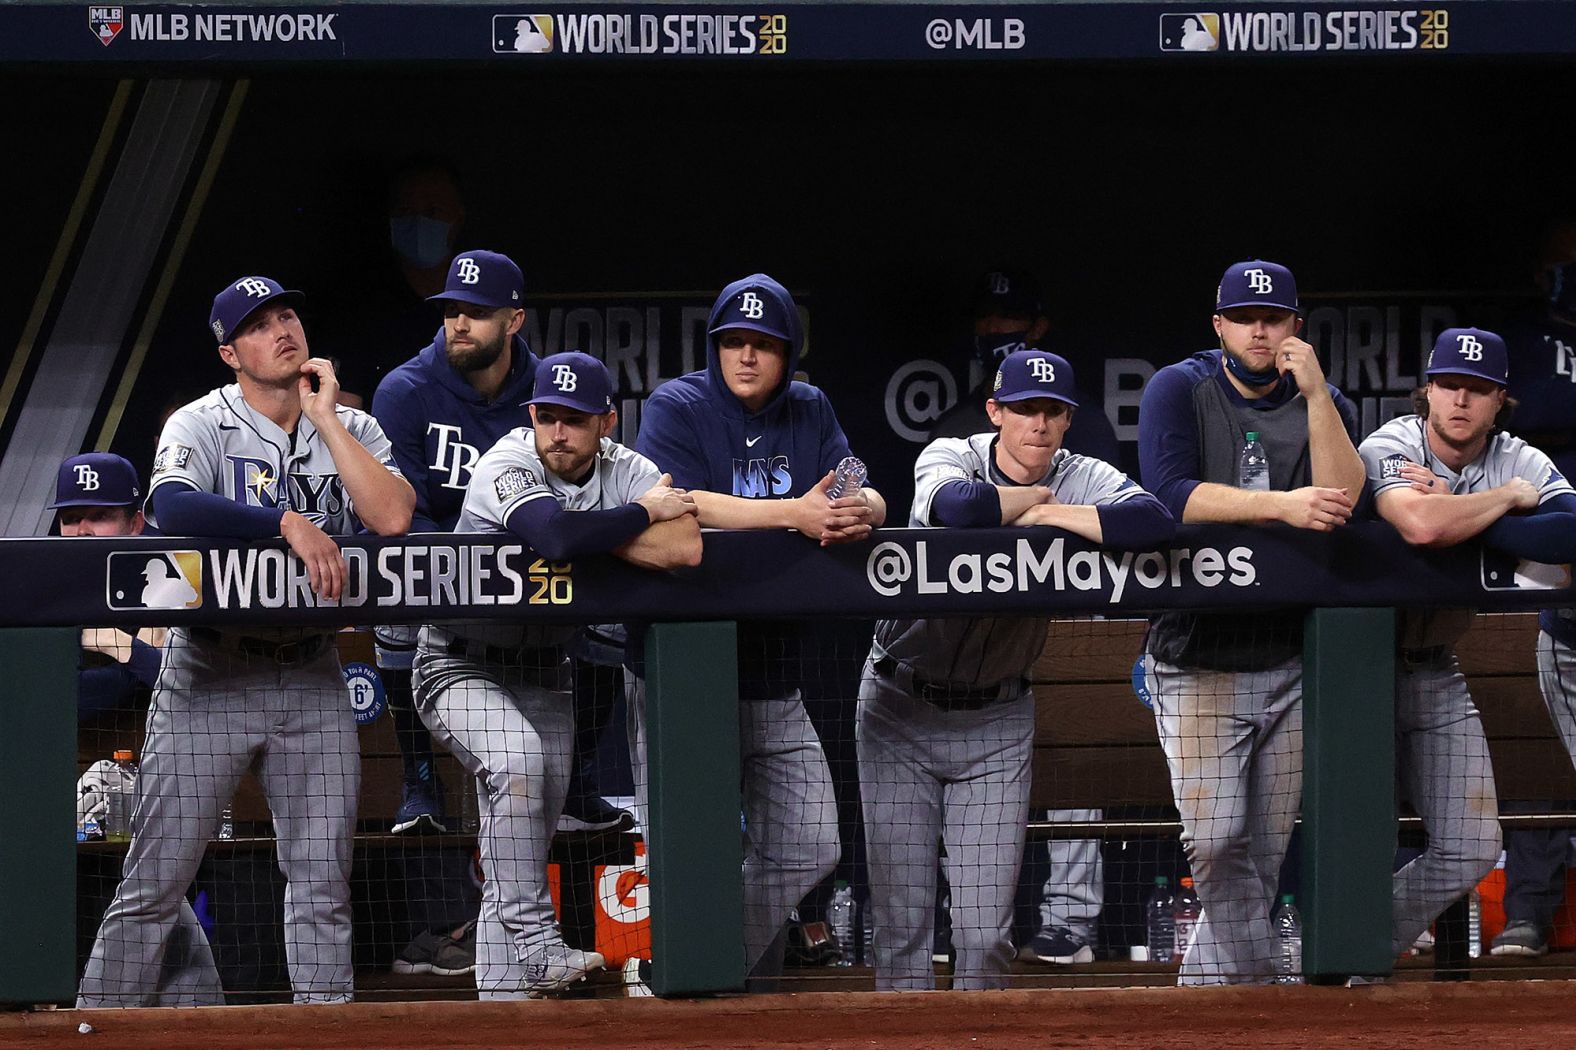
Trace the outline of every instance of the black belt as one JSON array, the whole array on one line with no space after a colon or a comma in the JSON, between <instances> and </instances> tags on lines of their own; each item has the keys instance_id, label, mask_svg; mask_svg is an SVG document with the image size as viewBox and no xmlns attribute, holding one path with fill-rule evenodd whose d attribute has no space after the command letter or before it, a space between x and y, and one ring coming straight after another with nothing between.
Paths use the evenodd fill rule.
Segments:
<instances>
[{"instance_id":1,"label":"black belt","mask_svg":"<svg viewBox=\"0 0 1576 1050\"><path fill-rule=\"evenodd\" d=\"M504 647L487 645L456 637L446 644L444 651L450 656L464 656L475 661L498 665L547 668L556 666L563 661L563 649L559 646L526 647Z\"/></svg>"},{"instance_id":2,"label":"black belt","mask_svg":"<svg viewBox=\"0 0 1576 1050\"><path fill-rule=\"evenodd\" d=\"M315 658L328 648L332 640L331 635L314 635L300 640L283 642L255 637L226 635L214 629L203 627L194 627L189 632L192 638L222 647L241 655L266 659L281 665L289 665L305 663Z\"/></svg>"},{"instance_id":3,"label":"black belt","mask_svg":"<svg viewBox=\"0 0 1576 1050\"><path fill-rule=\"evenodd\" d=\"M954 711L978 710L1015 697L1021 693L1026 683L1022 678L988 687L969 688L953 684L929 681L911 673L902 673L897 662L890 655L877 658L872 665L875 672L901 686L903 676L908 678L908 691L915 697L943 710Z\"/></svg>"},{"instance_id":4,"label":"black belt","mask_svg":"<svg viewBox=\"0 0 1576 1050\"><path fill-rule=\"evenodd\" d=\"M1419 666L1437 662L1451 653L1451 645L1443 644L1430 647L1414 648L1401 648L1398 652L1399 659L1407 666Z\"/></svg>"}]
</instances>

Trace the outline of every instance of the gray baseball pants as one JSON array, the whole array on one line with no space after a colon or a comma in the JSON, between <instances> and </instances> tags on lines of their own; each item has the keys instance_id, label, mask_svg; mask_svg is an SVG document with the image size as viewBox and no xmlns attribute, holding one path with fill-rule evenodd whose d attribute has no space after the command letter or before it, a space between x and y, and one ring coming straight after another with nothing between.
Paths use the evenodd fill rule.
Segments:
<instances>
[{"instance_id":1,"label":"gray baseball pants","mask_svg":"<svg viewBox=\"0 0 1576 1050\"><path fill-rule=\"evenodd\" d=\"M287 881L284 917L286 959L296 1003L344 1002L353 998L350 888L351 846L360 774L359 742L336 652L331 643L307 662L285 664L194 638L179 627L170 632L160 676L149 710L132 838L119 887L105 915L79 989L78 1007L154 1005L158 1000L161 971L193 877L244 772L254 768L273 815L280 869Z\"/></svg>"},{"instance_id":2,"label":"gray baseball pants","mask_svg":"<svg viewBox=\"0 0 1576 1050\"><path fill-rule=\"evenodd\" d=\"M797 690L782 699L741 701L739 705L742 797L745 829L743 872L744 941L746 969L755 978L771 978L781 971L781 958L765 958L791 914L806 894L834 870L839 856L838 820L830 773L822 746ZM645 681L626 669L625 676L631 756L638 819L649 835L648 815L649 787L645 721Z\"/></svg>"},{"instance_id":3,"label":"gray baseball pants","mask_svg":"<svg viewBox=\"0 0 1576 1050\"><path fill-rule=\"evenodd\" d=\"M945 841L955 960L954 989L1003 989L1014 953L1011 932L1016 885L1023 854L1029 803L1035 706L1031 691L977 710L945 710L910 695L866 664L860 690L856 735L873 924L873 947L877 990L927 990L935 987L932 954L939 841Z\"/></svg>"},{"instance_id":4,"label":"gray baseball pants","mask_svg":"<svg viewBox=\"0 0 1576 1050\"><path fill-rule=\"evenodd\" d=\"M468 655L446 654L447 634L425 627L412 678L417 709L430 731L479 782L479 847L485 879L478 921L476 985L481 999L527 998L528 974L521 959L562 942L548 886L549 850L566 795L573 742L573 706L567 662L559 649L523 650L523 661L507 665L483 664Z\"/></svg>"},{"instance_id":5,"label":"gray baseball pants","mask_svg":"<svg viewBox=\"0 0 1576 1050\"><path fill-rule=\"evenodd\" d=\"M1425 851L1393 875L1393 952L1397 955L1409 949L1445 907L1475 886L1496 863L1501 847L1497 796L1485 734L1454 653L1448 652L1435 661L1411 666L1397 658L1396 719L1399 777L1404 793L1422 819L1429 838Z\"/></svg>"},{"instance_id":6,"label":"gray baseball pants","mask_svg":"<svg viewBox=\"0 0 1576 1050\"><path fill-rule=\"evenodd\" d=\"M1048 842L1048 874L1042 886L1039 913L1040 931L1066 930L1091 945L1097 940L1098 924L1104 901L1104 874L1100 839L1053 839ZM1099 821L1104 816L1101 809L1053 809L1045 812L1049 822Z\"/></svg>"},{"instance_id":7,"label":"gray baseball pants","mask_svg":"<svg viewBox=\"0 0 1576 1050\"><path fill-rule=\"evenodd\" d=\"M1281 867L1300 805L1302 774L1302 660L1294 659L1262 672L1224 672L1181 667L1153 660L1155 717L1183 827L1182 840L1203 910L1182 962L1179 985L1266 983L1271 977L1272 932L1269 917Z\"/></svg>"}]
</instances>

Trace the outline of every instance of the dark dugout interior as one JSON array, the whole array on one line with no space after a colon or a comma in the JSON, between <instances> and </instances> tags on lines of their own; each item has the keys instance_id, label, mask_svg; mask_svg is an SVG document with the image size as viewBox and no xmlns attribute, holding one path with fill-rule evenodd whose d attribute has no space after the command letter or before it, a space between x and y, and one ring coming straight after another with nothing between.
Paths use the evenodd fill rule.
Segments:
<instances>
[{"instance_id":1,"label":"dark dugout interior","mask_svg":"<svg viewBox=\"0 0 1576 1050\"><path fill-rule=\"evenodd\" d=\"M960 364L966 351L967 289L988 268L1030 267L1042 277L1056 347L1085 369L1109 356L1140 357L1161 364L1208 345L1215 281L1227 262L1258 255L1290 264L1305 294L1409 291L1510 300L1529 294L1538 237L1549 220L1571 215L1569 115L1576 79L1569 61L1460 59L1336 61L1290 58L1195 64L826 65L590 63L508 75L430 67L329 74L300 67L257 72L112 446L148 470L162 407L228 381L206 328L209 300L223 281L263 272L311 295L308 331L371 332L377 293L392 273L384 196L388 169L413 153L445 157L462 176L468 216L459 246L502 249L522 263L531 297L688 292L704 302L728 280L764 269L804 296L813 320L807 372L830 393L853 443L900 494L918 445L896 436L882 407L883 389L900 363L921 356ZM7 193L6 292L0 299L0 339L16 347L116 86L113 78L35 74L2 78ZM364 352L341 335L340 357Z\"/></svg>"}]
</instances>

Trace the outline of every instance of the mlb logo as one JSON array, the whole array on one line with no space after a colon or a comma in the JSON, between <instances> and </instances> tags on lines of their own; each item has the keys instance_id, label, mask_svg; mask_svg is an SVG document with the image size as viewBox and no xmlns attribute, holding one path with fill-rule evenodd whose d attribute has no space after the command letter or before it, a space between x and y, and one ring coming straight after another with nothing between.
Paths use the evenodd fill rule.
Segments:
<instances>
[{"instance_id":1,"label":"mlb logo","mask_svg":"<svg viewBox=\"0 0 1576 1050\"><path fill-rule=\"evenodd\" d=\"M492 45L495 53L551 53L554 48L554 24L552 15L536 14L532 15L494 15L493 20L493 34Z\"/></svg>"},{"instance_id":2,"label":"mlb logo","mask_svg":"<svg viewBox=\"0 0 1576 1050\"><path fill-rule=\"evenodd\" d=\"M117 552L111 554L108 562L107 603L111 609L122 610L156 609L161 610L198 609L203 604L202 553L197 551L174 551L170 552Z\"/></svg>"},{"instance_id":3,"label":"mlb logo","mask_svg":"<svg viewBox=\"0 0 1576 1050\"><path fill-rule=\"evenodd\" d=\"M1220 30L1218 13L1163 13L1159 17L1160 50L1164 52L1205 52L1218 50Z\"/></svg>"},{"instance_id":4,"label":"mlb logo","mask_svg":"<svg viewBox=\"0 0 1576 1050\"><path fill-rule=\"evenodd\" d=\"M118 36L124 26L123 7L88 7L88 18L90 29L102 45L107 46Z\"/></svg>"}]
</instances>

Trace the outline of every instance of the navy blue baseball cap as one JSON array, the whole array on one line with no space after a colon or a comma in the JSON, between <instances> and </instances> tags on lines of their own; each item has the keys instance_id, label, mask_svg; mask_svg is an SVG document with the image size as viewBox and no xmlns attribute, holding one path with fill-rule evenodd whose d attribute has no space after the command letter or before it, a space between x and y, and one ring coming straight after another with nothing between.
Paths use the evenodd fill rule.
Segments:
<instances>
[{"instance_id":1,"label":"navy blue baseball cap","mask_svg":"<svg viewBox=\"0 0 1576 1050\"><path fill-rule=\"evenodd\" d=\"M1218 287L1215 312L1219 313L1232 308L1256 306L1266 306L1300 313L1296 283L1290 270L1278 264L1261 260L1250 260L1233 264L1225 270Z\"/></svg>"},{"instance_id":2,"label":"navy blue baseball cap","mask_svg":"<svg viewBox=\"0 0 1576 1050\"><path fill-rule=\"evenodd\" d=\"M1067 360L1056 354L1041 350L1022 350L1011 353L1004 358L996 373L991 398L1000 404L1036 398L1052 398L1077 408L1075 376L1072 367Z\"/></svg>"},{"instance_id":3,"label":"navy blue baseball cap","mask_svg":"<svg viewBox=\"0 0 1576 1050\"><path fill-rule=\"evenodd\" d=\"M745 329L763 333L791 343L790 327L782 305L775 296L757 287L751 286L740 290L723 308L708 333L714 335L726 329Z\"/></svg>"},{"instance_id":4,"label":"navy blue baseball cap","mask_svg":"<svg viewBox=\"0 0 1576 1050\"><path fill-rule=\"evenodd\" d=\"M1502 387L1508 383L1508 356L1504 340L1495 333L1475 328L1448 328L1440 333L1429 356L1425 374L1429 376L1450 374L1469 375L1488 380Z\"/></svg>"},{"instance_id":5,"label":"navy blue baseball cap","mask_svg":"<svg viewBox=\"0 0 1576 1050\"><path fill-rule=\"evenodd\" d=\"M995 315L1036 317L1044 312L1039 283L1032 273L1022 270L999 270L986 273L977 286L974 304L975 317L982 317Z\"/></svg>"},{"instance_id":6,"label":"navy blue baseball cap","mask_svg":"<svg viewBox=\"0 0 1576 1050\"><path fill-rule=\"evenodd\" d=\"M220 345L230 342L234 333L253 312L267 304L281 300L298 307L306 300L302 292L283 288L278 282L263 276L246 276L231 282L214 297L209 324Z\"/></svg>"},{"instance_id":7,"label":"navy blue baseball cap","mask_svg":"<svg viewBox=\"0 0 1576 1050\"><path fill-rule=\"evenodd\" d=\"M58 471L55 500L49 505L49 509L85 506L128 506L138 503L142 496L135 467L127 460L117 454L96 452L74 456L63 462Z\"/></svg>"},{"instance_id":8,"label":"navy blue baseball cap","mask_svg":"<svg viewBox=\"0 0 1576 1050\"><path fill-rule=\"evenodd\" d=\"M612 409L612 379L605 365L596 358L582 352L565 352L543 358L536 371L532 405L557 405L596 415L605 414Z\"/></svg>"},{"instance_id":9,"label":"navy blue baseball cap","mask_svg":"<svg viewBox=\"0 0 1576 1050\"><path fill-rule=\"evenodd\" d=\"M458 254L450 264L444 291L428 298L429 302L453 300L493 308L524 307L524 279L520 268L504 254L490 251L478 250Z\"/></svg>"}]
</instances>

